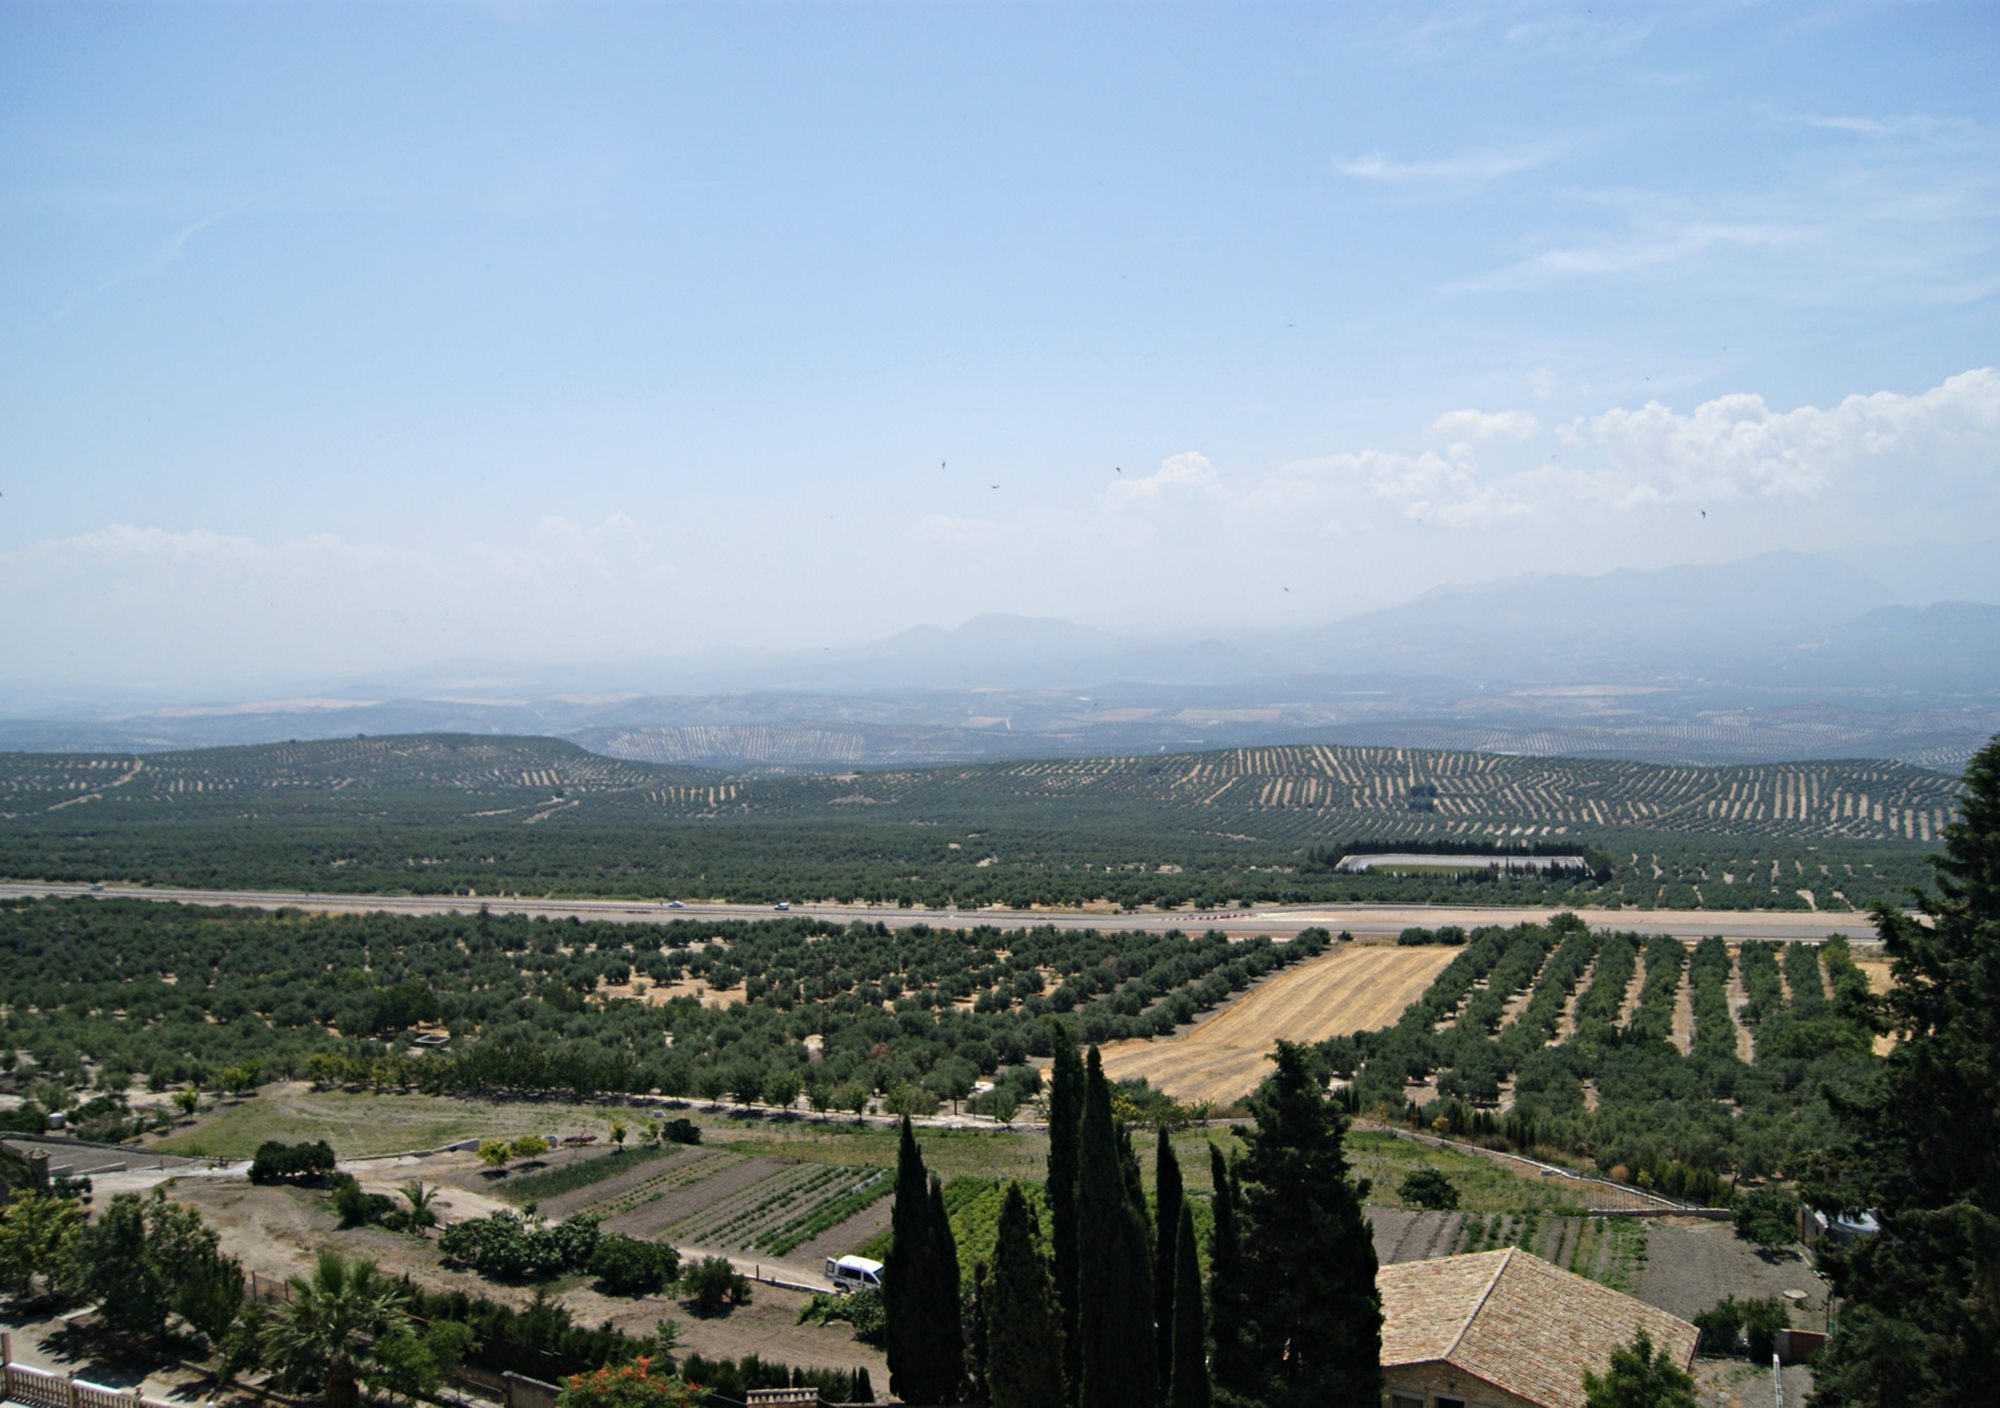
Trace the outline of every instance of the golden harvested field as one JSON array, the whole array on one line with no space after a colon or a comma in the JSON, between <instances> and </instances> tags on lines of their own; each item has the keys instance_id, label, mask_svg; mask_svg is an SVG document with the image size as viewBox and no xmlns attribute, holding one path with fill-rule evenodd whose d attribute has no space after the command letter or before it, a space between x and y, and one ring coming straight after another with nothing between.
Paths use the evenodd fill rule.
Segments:
<instances>
[{"instance_id":1,"label":"golden harvested field","mask_svg":"<svg viewBox=\"0 0 2000 1408\"><path fill-rule=\"evenodd\" d=\"M1890 961L1885 957L1856 958L1856 964L1868 982L1871 992L1878 994L1885 992L1894 984ZM1895 1044L1894 1038L1884 1035L1875 1038L1873 1045L1876 1055L1882 1055L1893 1049Z\"/></svg>"},{"instance_id":2,"label":"golden harvested field","mask_svg":"<svg viewBox=\"0 0 2000 1408\"><path fill-rule=\"evenodd\" d=\"M1183 1033L1168 1038L1114 1042L1103 1051L1106 1074L1115 1079L1143 1078L1183 1101L1211 1101L1222 1106L1248 1095L1270 1069L1269 1053L1276 1040L1315 1041L1392 1024L1459 950L1445 946L1408 947L1348 944L1278 974L1230 1002Z\"/></svg>"}]
</instances>

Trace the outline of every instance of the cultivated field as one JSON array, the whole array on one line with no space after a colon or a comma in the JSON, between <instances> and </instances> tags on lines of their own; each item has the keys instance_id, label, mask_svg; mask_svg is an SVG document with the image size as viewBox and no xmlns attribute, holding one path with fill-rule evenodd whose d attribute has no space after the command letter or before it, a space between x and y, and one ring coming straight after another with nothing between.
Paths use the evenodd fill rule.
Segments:
<instances>
[{"instance_id":1,"label":"cultivated field","mask_svg":"<svg viewBox=\"0 0 2000 1408\"><path fill-rule=\"evenodd\" d=\"M1207 909L1310 900L1537 900L1692 908L1857 909L1923 880L1920 858L1955 811L1957 780L1896 762L1824 761L1708 768L1585 759L1311 745L776 777L619 761L549 739L419 735L136 755L0 754L0 876L375 892L678 895L684 898L905 900L953 907L1113 904ZM1374 845L1536 843L1592 853L1606 870L1603 881L1455 873L1428 862L1401 876L1338 874L1325 856L1362 840Z\"/></svg>"},{"instance_id":2,"label":"cultivated field","mask_svg":"<svg viewBox=\"0 0 2000 1408\"><path fill-rule=\"evenodd\" d=\"M1105 1072L1114 1079L1143 1079L1182 1100L1227 1104L1250 1093L1269 1070L1272 1045L1278 1039L1311 1042L1390 1025L1456 952L1444 947L1401 947L1349 944L1274 976L1195 1026L1167 1038L1113 1043L1104 1051Z\"/></svg>"}]
</instances>

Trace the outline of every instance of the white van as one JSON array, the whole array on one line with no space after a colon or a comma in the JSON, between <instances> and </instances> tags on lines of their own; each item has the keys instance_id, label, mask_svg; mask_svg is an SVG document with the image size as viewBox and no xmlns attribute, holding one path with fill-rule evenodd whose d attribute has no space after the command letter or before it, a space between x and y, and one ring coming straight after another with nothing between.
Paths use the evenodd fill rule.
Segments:
<instances>
[{"instance_id":1,"label":"white van","mask_svg":"<svg viewBox=\"0 0 2000 1408\"><path fill-rule=\"evenodd\" d=\"M828 1258L824 1264L824 1274L838 1292L882 1289L883 1263L867 1258L849 1255L837 1258Z\"/></svg>"}]
</instances>

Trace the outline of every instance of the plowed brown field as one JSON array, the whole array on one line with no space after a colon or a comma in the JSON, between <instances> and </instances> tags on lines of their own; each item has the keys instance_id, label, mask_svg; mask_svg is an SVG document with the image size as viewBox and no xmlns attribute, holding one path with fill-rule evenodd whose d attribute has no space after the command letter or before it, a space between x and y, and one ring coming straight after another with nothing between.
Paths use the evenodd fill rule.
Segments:
<instances>
[{"instance_id":1,"label":"plowed brown field","mask_svg":"<svg viewBox=\"0 0 2000 1408\"><path fill-rule=\"evenodd\" d=\"M1228 1003L1186 1031L1167 1038L1115 1042L1104 1050L1104 1070L1113 1079L1143 1078L1182 1101L1212 1101L1221 1106L1250 1094L1270 1068L1269 1052L1277 1039L1309 1042L1390 1025L1459 950L1445 946L1406 947L1349 944L1276 975Z\"/></svg>"}]
</instances>

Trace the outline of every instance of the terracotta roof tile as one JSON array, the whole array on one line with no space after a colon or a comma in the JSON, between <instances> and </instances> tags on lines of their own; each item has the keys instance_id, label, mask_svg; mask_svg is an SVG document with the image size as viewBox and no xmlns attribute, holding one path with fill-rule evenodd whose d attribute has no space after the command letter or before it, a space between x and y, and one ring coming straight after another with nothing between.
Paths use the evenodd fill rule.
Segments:
<instances>
[{"instance_id":1,"label":"terracotta roof tile","mask_svg":"<svg viewBox=\"0 0 2000 1408\"><path fill-rule=\"evenodd\" d=\"M1377 1280L1384 1308L1383 1366L1445 1361L1508 1392L1550 1408L1583 1408L1582 1371L1604 1372L1613 1348L1629 1343L1641 1327L1684 1368L1692 1359L1698 1334L1691 1324L1624 1294L1562 1270L1517 1248L1382 1267Z\"/></svg>"}]
</instances>

